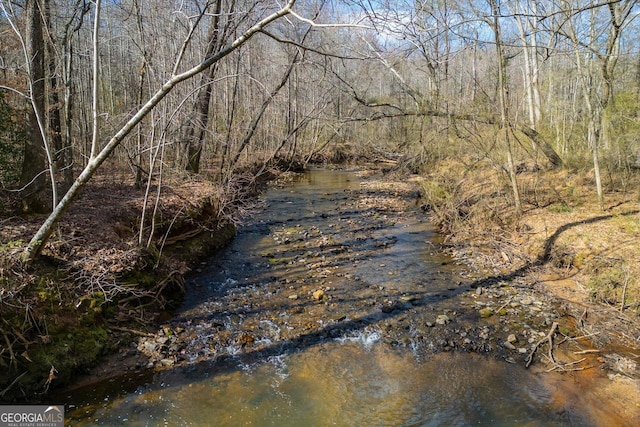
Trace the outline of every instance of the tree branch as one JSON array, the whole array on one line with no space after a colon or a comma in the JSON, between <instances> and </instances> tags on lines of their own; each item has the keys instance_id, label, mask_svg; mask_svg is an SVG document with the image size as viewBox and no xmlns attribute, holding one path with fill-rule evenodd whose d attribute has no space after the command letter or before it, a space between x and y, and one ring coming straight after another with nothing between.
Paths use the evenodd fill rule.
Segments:
<instances>
[{"instance_id":1,"label":"tree branch","mask_svg":"<svg viewBox=\"0 0 640 427\"><path fill-rule=\"evenodd\" d=\"M257 33L271 23L289 14L296 0L289 0L285 6L256 23L228 45L209 57L196 66L180 74L174 75L163 84L155 93L112 137L103 149L88 161L87 165L76 179L65 195L30 241L21 256L23 262L30 263L38 257L53 231L55 225L70 206L72 202L86 184L114 150L124 139L140 122L152 110L180 83L189 79L206 70L213 64L225 57L246 43Z\"/></svg>"}]
</instances>

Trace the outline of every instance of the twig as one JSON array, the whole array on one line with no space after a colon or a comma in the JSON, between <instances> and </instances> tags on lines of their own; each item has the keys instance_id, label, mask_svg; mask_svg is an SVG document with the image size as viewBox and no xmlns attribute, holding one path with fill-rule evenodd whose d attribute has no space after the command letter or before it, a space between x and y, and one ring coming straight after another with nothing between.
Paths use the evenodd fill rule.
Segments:
<instances>
[{"instance_id":1,"label":"twig","mask_svg":"<svg viewBox=\"0 0 640 427\"><path fill-rule=\"evenodd\" d=\"M592 368L595 366L579 367L578 367L567 369L567 367L578 364L586 360L586 358L582 358L582 359L576 361L563 364L554 363L554 366L546 371L547 372L551 372L559 369L566 372L571 371L579 371Z\"/></svg>"},{"instance_id":2,"label":"twig","mask_svg":"<svg viewBox=\"0 0 640 427\"><path fill-rule=\"evenodd\" d=\"M3 329L0 329L5 340L10 356L10 364L15 365L13 366L17 367L17 360L14 353L12 345L6 333Z\"/></svg>"},{"instance_id":3,"label":"twig","mask_svg":"<svg viewBox=\"0 0 640 427\"><path fill-rule=\"evenodd\" d=\"M155 337L155 335L153 334L140 331L124 327L112 326L111 325L110 329L123 332L126 332L145 337Z\"/></svg>"},{"instance_id":4,"label":"twig","mask_svg":"<svg viewBox=\"0 0 640 427\"><path fill-rule=\"evenodd\" d=\"M563 371L567 372L582 371L588 369L594 368L596 366L592 365L581 367L577 367L569 369L566 369L563 367L567 365L554 365L554 366L546 371L547 372L551 372L560 369Z\"/></svg>"},{"instance_id":5,"label":"twig","mask_svg":"<svg viewBox=\"0 0 640 427\"><path fill-rule=\"evenodd\" d=\"M578 360L573 362L569 362L561 365L558 365L564 367L574 365L582 362L586 360L586 358L582 358Z\"/></svg>"},{"instance_id":6,"label":"twig","mask_svg":"<svg viewBox=\"0 0 640 427\"><path fill-rule=\"evenodd\" d=\"M548 341L549 345L549 358L554 364L555 362L553 355L553 336L556 331L558 327L558 323L554 321L550 330L546 336L536 343L532 350L527 358L527 361L525 367L528 368L533 361L533 357L536 351L540 345L547 341Z\"/></svg>"},{"instance_id":7,"label":"twig","mask_svg":"<svg viewBox=\"0 0 640 427\"><path fill-rule=\"evenodd\" d=\"M498 313L508 305L512 300L511 298L507 298L509 299L495 312L499 312Z\"/></svg>"},{"instance_id":8,"label":"twig","mask_svg":"<svg viewBox=\"0 0 640 427\"><path fill-rule=\"evenodd\" d=\"M599 335L601 333L599 332L593 332L595 333L591 333L577 337L571 338L573 340L587 339L588 338Z\"/></svg>"},{"instance_id":9,"label":"twig","mask_svg":"<svg viewBox=\"0 0 640 427\"><path fill-rule=\"evenodd\" d=\"M586 307L580 317L576 319L579 326L582 330L584 327L584 320L586 319L587 311L587 310Z\"/></svg>"},{"instance_id":10,"label":"twig","mask_svg":"<svg viewBox=\"0 0 640 427\"><path fill-rule=\"evenodd\" d=\"M598 353L602 350L594 349L590 349L588 350L576 351L572 352L576 355L590 354L594 353Z\"/></svg>"},{"instance_id":11,"label":"twig","mask_svg":"<svg viewBox=\"0 0 640 427\"><path fill-rule=\"evenodd\" d=\"M27 374L28 371L25 371L16 378L12 382L10 385L0 392L0 396L4 396L22 377Z\"/></svg>"},{"instance_id":12,"label":"twig","mask_svg":"<svg viewBox=\"0 0 640 427\"><path fill-rule=\"evenodd\" d=\"M629 278L630 274L629 270L627 267L625 277L623 289L621 299L621 304L619 309L620 313L622 313L624 309L626 296L627 288L629 282Z\"/></svg>"}]
</instances>

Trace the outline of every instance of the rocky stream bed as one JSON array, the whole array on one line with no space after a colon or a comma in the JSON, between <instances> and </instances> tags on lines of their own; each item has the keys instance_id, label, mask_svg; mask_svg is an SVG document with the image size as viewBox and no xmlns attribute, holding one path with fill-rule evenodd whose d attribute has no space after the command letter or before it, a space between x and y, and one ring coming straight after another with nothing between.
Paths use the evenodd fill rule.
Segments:
<instances>
[{"instance_id":1,"label":"rocky stream bed","mask_svg":"<svg viewBox=\"0 0 640 427\"><path fill-rule=\"evenodd\" d=\"M187 285L191 288L183 308L175 317L161 324L156 333L143 336L121 351L119 359L135 360L129 369L152 368L159 369L238 357L257 358L294 350L327 339L364 331L373 334L388 346L409 348L418 355L452 351L473 352L524 365L539 363L551 370L607 368L618 374L633 375L637 373L636 361L616 354L604 356L594 350L585 331L581 310L546 293L530 276L522 275L503 279L509 275L483 276L446 255L419 204L419 179L415 177L398 181L361 171L357 180L318 194L303 196L304 205L286 206L293 203L286 189L280 199L270 201L271 217L258 215L245 226L238 239L246 234L248 241L259 237L263 243L248 254L233 248L220 258L212 258ZM553 327L556 338L553 345L563 344L562 351L549 352L547 336Z\"/></svg>"},{"instance_id":2,"label":"rocky stream bed","mask_svg":"<svg viewBox=\"0 0 640 427\"><path fill-rule=\"evenodd\" d=\"M394 425L413 418L448 425L475 421L531 422L535 425L624 425L640 416L638 358L633 349L617 346L593 318L594 311L550 292L539 271L492 261L488 254L473 253L468 247L447 245L429 221L429 215L421 206L419 176L395 178L370 170L343 171L326 169L284 176L273 184L229 246L202 263L185 283L187 291L183 306L150 332L119 329L124 347L91 375L58 395L70 404L72 425L102 425L157 417L159 425L204 417L220 426L254 422L263 425L306 425L311 422L345 425L365 425L385 419Z\"/></svg>"}]
</instances>

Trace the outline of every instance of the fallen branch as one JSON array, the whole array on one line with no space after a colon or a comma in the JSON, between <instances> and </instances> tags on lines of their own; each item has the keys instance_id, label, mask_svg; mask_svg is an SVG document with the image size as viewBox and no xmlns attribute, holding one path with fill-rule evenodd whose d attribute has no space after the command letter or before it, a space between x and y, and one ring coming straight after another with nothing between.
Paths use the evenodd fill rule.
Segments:
<instances>
[{"instance_id":1,"label":"fallen branch","mask_svg":"<svg viewBox=\"0 0 640 427\"><path fill-rule=\"evenodd\" d=\"M533 360L533 356L540 345L548 341L549 345L549 359L555 364L555 360L553 356L553 337L558 327L558 323L554 321L550 330L546 336L536 343L532 350L527 358L527 361L525 367L528 368L531 364Z\"/></svg>"},{"instance_id":2,"label":"fallen branch","mask_svg":"<svg viewBox=\"0 0 640 427\"><path fill-rule=\"evenodd\" d=\"M1 331L7 346L10 356L10 364L15 366L13 367L17 367L17 360L14 353L12 345L7 335L3 329L0 329L0 331Z\"/></svg>"},{"instance_id":3,"label":"fallen branch","mask_svg":"<svg viewBox=\"0 0 640 427\"><path fill-rule=\"evenodd\" d=\"M511 303L512 299L510 298L508 298L506 302L499 308L498 309L496 312L498 313L503 309L510 303Z\"/></svg>"},{"instance_id":4,"label":"fallen branch","mask_svg":"<svg viewBox=\"0 0 640 427\"><path fill-rule=\"evenodd\" d=\"M557 370L561 370L564 372L568 372L581 371L589 369L596 367L592 365L580 367L576 367L567 369L566 366L567 366L584 361L586 359L584 359L579 360L579 361L563 365L561 364L556 364L551 368L546 371L547 372L552 372Z\"/></svg>"}]
</instances>

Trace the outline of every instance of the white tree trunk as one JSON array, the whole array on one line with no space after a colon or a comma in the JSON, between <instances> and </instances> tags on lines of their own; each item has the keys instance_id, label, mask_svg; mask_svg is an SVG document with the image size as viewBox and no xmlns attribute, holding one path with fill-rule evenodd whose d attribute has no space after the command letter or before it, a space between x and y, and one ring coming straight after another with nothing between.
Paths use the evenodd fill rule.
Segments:
<instances>
[{"instance_id":1,"label":"white tree trunk","mask_svg":"<svg viewBox=\"0 0 640 427\"><path fill-rule=\"evenodd\" d=\"M207 58L198 65L182 73L174 75L165 82L155 93L111 138L104 148L89 159L86 166L62 199L57 205L30 241L21 256L24 262L30 262L37 258L51 235L57 222L70 206L72 202L86 184L114 150L145 116L169 94L177 84L189 79L206 70L213 64L225 57L248 41L269 24L291 13L296 0L289 0L289 2L277 11L269 15L248 29L232 42L211 56Z\"/></svg>"},{"instance_id":2,"label":"white tree trunk","mask_svg":"<svg viewBox=\"0 0 640 427\"><path fill-rule=\"evenodd\" d=\"M490 0L491 7L493 18L492 28L494 32L496 47L496 54L498 62L498 95L500 103L501 121L500 126L504 133L505 150L506 150L508 174L510 178L514 199L514 204L516 215L520 216L522 211L521 207L521 203L510 139L510 125L508 115L507 96L507 89L505 60L503 52L502 40L500 23L498 18L499 12L497 0Z\"/></svg>"}]
</instances>

